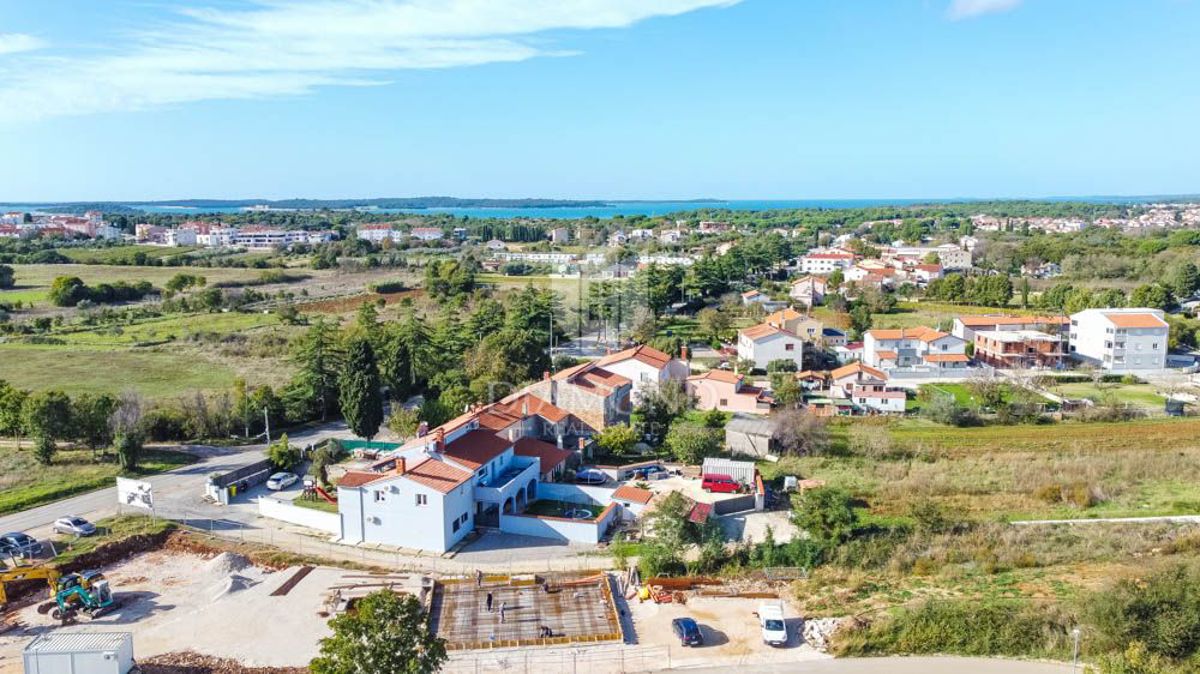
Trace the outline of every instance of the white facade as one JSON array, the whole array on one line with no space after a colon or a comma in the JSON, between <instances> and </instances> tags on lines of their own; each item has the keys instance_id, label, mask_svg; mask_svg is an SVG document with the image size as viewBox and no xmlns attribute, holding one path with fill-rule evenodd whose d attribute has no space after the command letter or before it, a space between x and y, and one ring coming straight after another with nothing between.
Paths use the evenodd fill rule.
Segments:
<instances>
[{"instance_id":1,"label":"white facade","mask_svg":"<svg viewBox=\"0 0 1200 674\"><path fill-rule=\"evenodd\" d=\"M867 365L886 371L897 368L926 368L940 371L966 368L970 359L965 355L966 343L963 339L925 327L884 330L869 330L864 337L863 362Z\"/></svg>"},{"instance_id":2,"label":"white facade","mask_svg":"<svg viewBox=\"0 0 1200 674\"><path fill-rule=\"evenodd\" d=\"M402 233L395 230L389 225L362 225L357 230L357 238L375 243L380 243L386 240L397 240L403 236Z\"/></svg>"},{"instance_id":3,"label":"white facade","mask_svg":"<svg viewBox=\"0 0 1200 674\"><path fill-rule=\"evenodd\" d=\"M793 333L763 324L739 332L737 350L739 359L753 361L756 368L765 370L770 362L778 360L789 360L795 362L798 368L802 366L804 340Z\"/></svg>"},{"instance_id":4,"label":"white facade","mask_svg":"<svg viewBox=\"0 0 1200 674\"><path fill-rule=\"evenodd\" d=\"M848 253L815 251L800 258L800 271L806 274L830 274L839 269L844 270L850 268L854 262L854 256Z\"/></svg>"},{"instance_id":5,"label":"white facade","mask_svg":"<svg viewBox=\"0 0 1200 674\"><path fill-rule=\"evenodd\" d=\"M643 346L623 351L603 358L597 363L604 369L627 378L632 382L631 395L635 400L639 399L642 393L670 381L685 382L689 373L689 368L687 364L648 347Z\"/></svg>"},{"instance_id":6,"label":"white facade","mask_svg":"<svg viewBox=\"0 0 1200 674\"><path fill-rule=\"evenodd\" d=\"M197 244L197 233L195 229L187 228L177 228L168 230L164 235L164 243L169 246L193 246Z\"/></svg>"},{"instance_id":7,"label":"white facade","mask_svg":"<svg viewBox=\"0 0 1200 674\"><path fill-rule=\"evenodd\" d=\"M1168 346L1169 327L1161 310L1145 308L1124 309L1090 309L1071 315L1069 346L1070 354L1080 360L1114 372L1151 371L1165 369Z\"/></svg>"},{"instance_id":8,"label":"white facade","mask_svg":"<svg viewBox=\"0 0 1200 674\"><path fill-rule=\"evenodd\" d=\"M902 390L889 388L881 384L855 384L849 392L849 397L856 406L872 411L883 413L904 413L906 408L906 393Z\"/></svg>"},{"instance_id":9,"label":"white facade","mask_svg":"<svg viewBox=\"0 0 1200 674\"><path fill-rule=\"evenodd\" d=\"M444 233L440 228L422 227L412 228L410 235L412 238L423 241L432 241L444 238Z\"/></svg>"}]
</instances>

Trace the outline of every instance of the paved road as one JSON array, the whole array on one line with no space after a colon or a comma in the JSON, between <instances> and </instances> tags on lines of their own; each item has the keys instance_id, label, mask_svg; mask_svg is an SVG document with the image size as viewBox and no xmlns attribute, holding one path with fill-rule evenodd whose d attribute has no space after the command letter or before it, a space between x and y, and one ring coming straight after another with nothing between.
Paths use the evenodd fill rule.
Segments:
<instances>
[{"instance_id":1,"label":"paved road","mask_svg":"<svg viewBox=\"0 0 1200 674\"><path fill-rule=\"evenodd\" d=\"M891 657L887 658L857 658L774 664L755 663L752 668L757 673L776 674L1071 674L1072 666L1068 664L1047 663L974 658L938 657ZM730 667L710 667L685 670L706 674L728 674Z\"/></svg>"},{"instance_id":2,"label":"paved road","mask_svg":"<svg viewBox=\"0 0 1200 674\"><path fill-rule=\"evenodd\" d=\"M221 448L202 446L186 446L181 449L201 455L202 459L196 463L146 478L153 486L160 508L169 509L175 505L199 503L207 476L211 473L230 470L262 459L266 445L258 444L239 447ZM0 518L0 531L26 531L38 537L44 536L55 519L67 515L77 515L93 520L115 513L117 508L115 482L114 486L82 494ZM291 442L304 445L319 442L331 437L346 437L348 432L344 423L337 422L288 434Z\"/></svg>"}]
</instances>

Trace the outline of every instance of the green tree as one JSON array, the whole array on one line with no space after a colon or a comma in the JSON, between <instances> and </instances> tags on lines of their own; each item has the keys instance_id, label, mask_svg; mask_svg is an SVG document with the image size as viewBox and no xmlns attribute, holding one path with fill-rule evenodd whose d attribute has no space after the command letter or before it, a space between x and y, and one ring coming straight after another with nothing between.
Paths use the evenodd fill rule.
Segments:
<instances>
[{"instance_id":1,"label":"green tree","mask_svg":"<svg viewBox=\"0 0 1200 674\"><path fill-rule=\"evenodd\" d=\"M1188 298L1200 288L1200 271L1194 263L1190 261L1185 261L1177 267L1173 275L1171 282L1172 289L1176 297L1181 298ZM2 271L0 271L0 287L2 287Z\"/></svg>"},{"instance_id":2,"label":"green tree","mask_svg":"<svg viewBox=\"0 0 1200 674\"><path fill-rule=\"evenodd\" d=\"M87 288L83 281L77 277L59 276L54 279L48 292L49 299L55 306L66 307L75 306L80 301L87 298Z\"/></svg>"},{"instance_id":3,"label":"green tree","mask_svg":"<svg viewBox=\"0 0 1200 674\"><path fill-rule=\"evenodd\" d=\"M50 464L56 449L55 441L68 437L71 431L71 402L69 397L61 391L42 391L30 395L25 401L23 407L23 424L28 434L36 438L37 444L35 451L38 461L44 464Z\"/></svg>"},{"instance_id":4,"label":"green tree","mask_svg":"<svg viewBox=\"0 0 1200 674\"><path fill-rule=\"evenodd\" d=\"M9 289L14 287L15 283L15 278L13 269L11 266L0 264L0 289Z\"/></svg>"},{"instance_id":5,"label":"green tree","mask_svg":"<svg viewBox=\"0 0 1200 674\"><path fill-rule=\"evenodd\" d=\"M1131 293L1129 300L1130 306L1167 310L1175 303L1170 289L1158 283L1141 285Z\"/></svg>"},{"instance_id":6,"label":"green tree","mask_svg":"<svg viewBox=\"0 0 1200 674\"><path fill-rule=\"evenodd\" d=\"M17 437L21 436L24 430L23 421L23 407L29 392L12 386L4 380L0 380L0 436Z\"/></svg>"},{"instance_id":7,"label":"green tree","mask_svg":"<svg viewBox=\"0 0 1200 674\"><path fill-rule=\"evenodd\" d=\"M732 318L726 313L713 308L706 308L697 313L698 326L702 334L709 338L710 341L718 341L727 335L732 325Z\"/></svg>"},{"instance_id":8,"label":"green tree","mask_svg":"<svg viewBox=\"0 0 1200 674\"><path fill-rule=\"evenodd\" d=\"M834 488L818 488L805 491L792 514L794 524L808 533L815 541L834 548L850 539L858 520L849 493L843 490Z\"/></svg>"},{"instance_id":9,"label":"green tree","mask_svg":"<svg viewBox=\"0 0 1200 674\"><path fill-rule=\"evenodd\" d=\"M616 424L607 427L598 433L596 437L597 445L607 454L618 456L626 455L632 451L637 442L637 435L635 430L627 424Z\"/></svg>"},{"instance_id":10,"label":"green tree","mask_svg":"<svg viewBox=\"0 0 1200 674\"><path fill-rule=\"evenodd\" d=\"M356 339L349 346L345 365L339 378L338 384L340 393L339 398L342 413L349 427L357 436L371 439L377 434L383 422L383 406L380 377L373 350L367 339Z\"/></svg>"},{"instance_id":11,"label":"green tree","mask_svg":"<svg viewBox=\"0 0 1200 674\"><path fill-rule=\"evenodd\" d=\"M270 445L267 450L267 454L268 458L277 470L290 470L300 462L301 457L299 448L291 445L288 438L287 434L283 434L278 440Z\"/></svg>"},{"instance_id":12,"label":"green tree","mask_svg":"<svg viewBox=\"0 0 1200 674\"><path fill-rule=\"evenodd\" d=\"M415 435L420 423L420 413L419 409L414 409L402 408L397 405L393 405L392 413L388 418L387 424L389 429L398 436L402 438L408 438Z\"/></svg>"},{"instance_id":13,"label":"green tree","mask_svg":"<svg viewBox=\"0 0 1200 674\"><path fill-rule=\"evenodd\" d=\"M338 409L338 376L343 358L335 326L319 318L294 344L292 351L292 359L298 370L293 383L309 407L322 421Z\"/></svg>"},{"instance_id":14,"label":"green tree","mask_svg":"<svg viewBox=\"0 0 1200 674\"><path fill-rule=\"evenodd\" d=\"M117 398L106 394L84 394L77 395L72 401L71 424L73 431L73 436L76 441L92 450L93 454L99 449L111 446L113 437L110 419L117 406Z\"/></svg>"},{"instance_id":15,"label":"green tree","mask_svg":"<svg viewBox=\"0 0 1200 674\"><path fill-rule=\"evenodd\" d=\"M138 431L130 431L116 436L114 444L119 464L123 471L128 472L136 470L140 462L144 446L144 438L142 433Z\"/></svg>"},{"instance_id":16,"label":"green tree","mask_svg":"<svg viewBox=\"0 0 1200 674\"><path fill-rule=\"evenodd\" d=\"M680 463L691 465L699 464L704 458L717 455L721 452L723 441L722 435L718 430L687 422L680 422L672 425L665 438L664 445Z\"/></svg>"},{"instance_id":17,"label":"green tree","mask_svg":"<svg viewBox=\"0 0 1200 674\"><path fill-rule=\"evenodd\" d=\"M320 655L311 662L309 667L313 674L429 674L438 671L448 658L445 641L432 633L419 601L411 595L399 595L386 589L369 594L357 603L356 610L334 617L329 623L333 634L320 641Z\"/></svg>"}]
</instances>

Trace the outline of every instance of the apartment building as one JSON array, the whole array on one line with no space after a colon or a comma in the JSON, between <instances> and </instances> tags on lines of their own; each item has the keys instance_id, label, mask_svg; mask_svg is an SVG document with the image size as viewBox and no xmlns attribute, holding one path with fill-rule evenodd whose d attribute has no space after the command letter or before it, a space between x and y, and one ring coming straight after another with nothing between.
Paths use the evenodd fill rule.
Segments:
<instances>
[{"instance_id":1,"label":"apartment building","mask_svg":"<svg viewBox=\"0 0 1200 674\"><path fill-rule=\"evenodd\" d=\"M837 270L849 269L854 263L855 257L851 252L828 250L826 251L813 251L799 259L799 266L801 273L808 274L828 275Z\"/></svg>"},{"instance_id":2,"label":"apartment building","mask_svg":"<svg viewBox=\"0 0 1200 674\"><path fill-rule=\"evenodd\" d=\"M1000 330L975 333L974 344L974 359L980 362L1001 369L1061 368L1065 359L1064 341L1061 336L1035 330Z\"/></svg>"},{"instance_id":3,"label":"apartment building","mask_svg":"<svg viewBox=\"0 0 1200 674\"><path fill-rule=\"evenodd\" d=\"M1169 327L1161 310L1145 308L1089 309L1070 315L1069 352L1076 359L1112 372L1155 371L1165 369L1168 346Z\"/></svg>"},{"instance_id":4,"label":"apartment building","mask_svg":"<svg viewBox=\"0 0 1200 674\"><path fill-rule=\"evenodd\" d=\"M869 330L865 336L863 351L863 362L869 366L887 371L899 368L924 369L939 373L966 369L971 359L965 354L966 341L948 333L922 326L913 328Z\"/></svg>"}]
</instances>

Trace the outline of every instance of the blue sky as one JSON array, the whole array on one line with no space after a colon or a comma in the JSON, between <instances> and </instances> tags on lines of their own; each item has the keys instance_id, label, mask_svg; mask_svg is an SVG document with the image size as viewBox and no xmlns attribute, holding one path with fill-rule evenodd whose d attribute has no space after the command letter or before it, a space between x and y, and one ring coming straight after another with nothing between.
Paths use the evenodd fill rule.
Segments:
<instances>
[{"instance_id":1,"label":"blue sky","mask_svg":"<svg viewBox=\"0 0 1200 674\"><path fill-rule=\"evenodd\" d=\"M297 3L272 0L60 0L53 2L0 1L0 201L265 197L459 196L597 198L909 198L1199 193L1200 175L1200 0L311 0Z\"/></svg>"}]
</instances>

